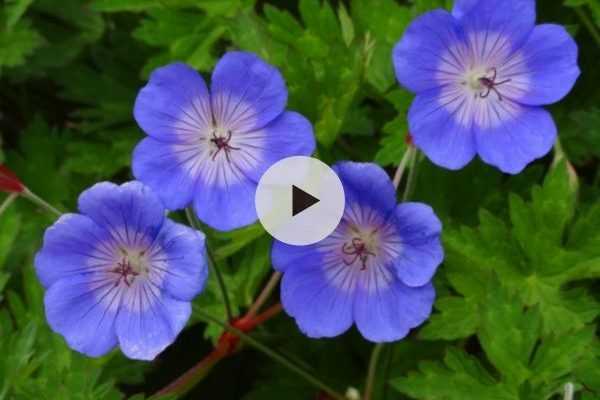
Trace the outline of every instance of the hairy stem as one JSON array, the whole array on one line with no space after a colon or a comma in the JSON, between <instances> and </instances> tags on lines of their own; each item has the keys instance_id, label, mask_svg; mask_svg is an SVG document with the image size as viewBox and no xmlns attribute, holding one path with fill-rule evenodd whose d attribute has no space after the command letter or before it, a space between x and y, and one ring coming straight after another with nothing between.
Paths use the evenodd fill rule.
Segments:
<instances>
[{"instance_id":1,"label":"hairy stem","mask_svg":"<svg viewBox=\"0 0 600 400\"><path fill-rule=\"evenodd\" d=\"M393 184L396 189L398 189L400 183L407 165L412 156L413 152L415 152L415 148L413 146L409 146L405 152L395 173L393 180Z\"/></svg>"},{"instance_id":2,"label":"hairy stem","mask_svg":"<svg viewBox=\"0 0 600 400\"><path fill-rule=\"evenodd\" d=\"M253 319L253 323L256 325L260 325L276 315L282 311L282 305L279 303L277 303L255 317Z\"/></svg>"},{"instance_id":3,"label":"hairy stem","mask_svg":"<svg viewBox=\"0 0 600 400\"><path fill-rule=\"evenodd\" d=\"M214 323L219 325L228 331L237 336L244 342L268 356L273 360L297 375L315 387L325 392L335 400L345 400L344 396L333 389L308 372L297 366L287 359L252 337L246 334L227 323L219 320L203 311L198 311L197 316L206 322Z\"/></svg>"},{"instance_id":4,"label":"hairy stem","mask_svg":"<svg viewBox=\"0 0 600 400\"><path fill-rule=\"evenodd\" d=\"M26 187L22 193L22 196L26 198L42 208L47 211L58 216L62 216L62 212L57 209L53 206L48 203L43 199L32 192Z\"/></svg>"},{"instance_id":5,"label":"hairy stem","mask_svg":"<svg viewBox=\"0 0 600 400\"><path fill-rule=\"evenodd\" d=\"M363 400L372 400L374 386L377 367L380 356L383 349L384 345L383 343L379 343L374 346L371 355L368 370L364 393Z\"/></svg>"},{"instance_id":6,"label":"hairy stem","mask_svg":"<svg viewBox=\"0 0 600 400\"><path fill-rule=\"evenodd\" d=\"M582 22L598 46L600 46L600 31L596 27L593 21L589 17L588 13L585 11L584 6L580 6L573 9Z\"/></svg>"},{"instance_id":7,"label":"hairy stem","mask_svg":"<svg viewBox=\"0 0 600 400\"><path fill-rule=\"evenodd\" d=\"M231 305L228 294L224 279L220 271L217 267L215 260L209 248L207 246L207 254L209 258L209 265L211 272L215 274L221 294L226 312L228 320L233 320L233 315ZM195 230L200 230L200 227L194 214L192 209L189 207L185 209L185 213L189 223Z\"/></svg>"},{"instance_id":8,"label":"hairy stem","mask_svg":"<svg viewBox=\"0 0 600 400\"><path fill-rule=\"evenodd\" d=\"M223 359L235 353L239 348L232 349L227 341L219 341L215 348L211 353L206 356L199 362L175 380L155 394L153 397L158 396L158 397L171 394L182 395L189 391L199 382L206 377L211 370L215 366ZM252 329L262 324L279 313L281 310L281 304L276 304L257 316L252 322Z\"/></svg>"},{"instance_id":9,"label":"hairy stem","mask_svg":"<svg viewBox=\"0 0 600 400\"><path fill-rule=\"evenodd\" d=\"M574 396L574 387L573 383L569 382L564 385L564 393L563 400L573 400Z\"/></svg>"},{"instance_id":10,"label":"hairy stem","mask_svg":"<svg viewBox=\"0 0 600 400\"><path fill-rule=\"evenodd\" d=\"M409 168L409 173L403 195L401 200L404 202L408 200L412 194L416 182L417 168L417 164L419 156L419 152L415 150L412 155Z\"/></svg>"},{"instance_id":11,"label":"hairy stem","mask_svg":"<svg viewBox=\"0 0 600 400\"><path fill-rule=\"evenodd\" d=\"M11 193L4 201L1 205L0 203L0 216L3 214L19 195L18 193Z\"/></svg>"},{"instance_id":12,"label":"hairy stem","mask_svg":"<svg viewBox=\"0 0 600 400\"><path fill-rule=\"evenodd\" d=\"M180 395L184 394L190 390L200 381L205 378L215 365L221 360L227 356L227 352L225 349L217 347L209 354L185 373L155 394L152 398L164 396L171 394L176 394Z\"/></svg>"},{"instance_id":13,"label":"hairy stem","mask_svg":"<svg viewBox=\"0 0 600 400\"><path fill-rule=\"evenodd\" d=\"M275 289L281 277L281 272L275 271L271 276L269 280L259 295L246 313L245 318L253 318L268 299L273 290Z\"/></svg>"}]
</instances>

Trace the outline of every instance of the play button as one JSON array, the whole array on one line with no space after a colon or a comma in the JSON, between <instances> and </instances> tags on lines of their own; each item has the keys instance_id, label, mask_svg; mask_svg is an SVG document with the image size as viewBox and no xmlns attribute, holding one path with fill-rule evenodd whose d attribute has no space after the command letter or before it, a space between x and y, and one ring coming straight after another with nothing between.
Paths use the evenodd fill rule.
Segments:
<instances>
[{"instance_id":1,"label":"play button","mask_svg":"<svg viewBox=\"0 0 600 400\"><path fill-rule=\"evenodd\" d=\"M305 210L315 204L319 202L319 199L313 196L294 185L292 185L292 216L294 216Z\"/></svg>"},{"instance_id":2,"label":"play button","mask_svg":"<svg viewBox=\"0 0 600 400\"><path fill-rule=\"evenodd\" d=\"M275 239L291 245L307 245L315 243L323 239L332 233L339 223L343 214L345 201L342 184L335 172L321 161L310 157L296 156L283 159L271 166L263 175L259 181L255 198L256 209L260 222L264 227Z\"/></svg>"}]
</instances>

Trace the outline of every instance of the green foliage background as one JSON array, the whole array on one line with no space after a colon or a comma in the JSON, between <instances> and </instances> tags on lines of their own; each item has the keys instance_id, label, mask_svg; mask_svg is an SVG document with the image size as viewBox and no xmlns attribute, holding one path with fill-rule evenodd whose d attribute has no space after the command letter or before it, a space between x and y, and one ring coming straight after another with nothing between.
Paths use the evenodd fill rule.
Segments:
<instances>
[{"instance_id":1,"label":"green foliage background","mask_svg":"<svg viewBox=\"0 0 600 400\"><path fill-rule=\"evenodd\" d=\"M281 69L289 89L289 107L304 114L313 122L319 144L317 156L327 162L343 159L378 162L392 173L406 149L406 112L413 97L394 82L390 51L412 18L432 8L452 6L448 0L253 1L249 0L2 0L0 11L0 162L9 165L33 191L64 210L74 210L78 192L100 180L124 181L131 179L129 164L132 149L142 136L131 115L134 98L153 68L179 59L208 74L222 53L229 49L251 50ZM384 348L377 374L374 399L482 400L559 399L566 382L574 383L577 399L600 399L600 348L597 335L600 306L600 89L600 3L596 0L538 0L538 21L565 24L579 43L582 76L569 98L552 107L563 148L531 166L519 176L509 177L477 161L458 173L442 170L421 157L417 165L417 184L411 198L430 203L444 222L443 239L447 257L435 280L438 296L431 320L405 340ZM68 349L61 337L49 331L43 312L43 291L35 277L31 261L52 218L25 201L17 201L0 219L0 399L120 399L136 394L138 400L169 383L208 353L221 331L218 326L203 324L195 315L177 342L152 364L127 360L117 351L100 359L88 359ZM310 340L302 336L284 313L257 330L253 335L344 393L347 387L363 388L371 346L354 331L333 340ZM247 349L219 365L188 395L188 399L316 399L318 392L258 352ZM270 271L269 238L257 225L224 235L206 229L219 269L223 270L235 313L246 310ZM194 310L202 309L225 320L222 298L213 276L206 291L194 303Z\"/></svg>"}]
</instances>

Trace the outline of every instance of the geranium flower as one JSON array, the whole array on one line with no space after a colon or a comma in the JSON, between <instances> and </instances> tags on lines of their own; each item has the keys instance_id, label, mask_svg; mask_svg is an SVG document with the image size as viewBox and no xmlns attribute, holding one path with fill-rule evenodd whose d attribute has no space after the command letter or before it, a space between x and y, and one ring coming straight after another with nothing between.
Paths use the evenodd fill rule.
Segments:
<instances>
[{"instance_id":1,"label":"geranium flower","mask_svg":"<svg viewBox=\"0 0 600 400\"><path fill-rule=\"evenodd\" d=\"M245 52L229 52L222 57L213 71L210 93L201 75L185 64L174 63L153 71L148 84L139 92L135 105L134 115L139 125L149 136L138 145L133 155L133 170L135 177L156 191L169 209L180 209L192 203L200 220L219 230L229 230L253 223L257 220L254 199L257 183L263 172L276 161L292 155L310 155L314 151L315 142L311 124L298 113L286 111L287 89L279 71L253 54Z\"/></svg>"},{"instance_id":2,"label":"geranium flower","mask_svg":"<svg viewBox=\"0 0 600 400\"><path fill-rule=\"evenodd\" d=\"M205 253L205 239L203 234L165 218L165 210L159 198L138 181L119 186L109 183L99 183L81 194L79 201L80 214L64 214L45 234L43 246L35 258L35 266L39 279L46 289L45 298L46 317L52 329L63 336L71 348L90 356L103 355L118 345L126 356L136 359L151 360L174 340L189 319L191 312L190 302L202 289L208 275Z\"/></svg>"},{"instance_id":3,"label":"geranium flower","mask_svg":"<svg viewBox=\"0 0 600 400\"><path fill-rule=\"evenodd\" d=\"M535 0L456 0L452 14L442 10L437 10L424 14L411 23L392 54L397 80L405 87L417 94L408 114L409 126L415 143L435 164L452 169L462 168L477 154L486 162L508 173L519 173L529 162L548 154L556 138L557 130L550 113L541 107L558 101L570 91L580 73L577 63L578 46L562 26L550 24L535 25Z\"/></svg>"},{"instance_id":4,"label":"geranium flower","mask_svg":"<svg viewBox=\"0 0 600 400\"><path fill-rule=\"evenodd\" d=\"M440 241L441 223L429 206L419 203L404 203L397 206L395 190L387 174L376 164L344 162L333 167L343 183L346 199L345 211L340 224L330 236L318 243L307 246L293 246L275 241L272 250L272 262L274 267L283 273L281 292L282 303L286 312L294 318L302 331L311 338L331 337L341 334L355 323L364 337L375 342L397 341L407 335L410 329L420 325L430 315L435 296L434 288L430 281L443 258L443 251Z\"/></svg>"}]
</instances>

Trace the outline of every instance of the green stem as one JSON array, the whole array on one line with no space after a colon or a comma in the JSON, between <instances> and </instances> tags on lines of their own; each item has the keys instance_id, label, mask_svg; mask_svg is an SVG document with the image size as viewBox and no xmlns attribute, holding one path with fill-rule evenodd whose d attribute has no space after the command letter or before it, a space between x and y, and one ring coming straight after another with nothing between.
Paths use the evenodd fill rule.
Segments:
<instances>
[{"instance_id":1,"label":"green stem","mask_svg":"<svg viewBox=\"0 0 600 400\"><path fill-rule=\"evenodd\" d=\"M209 258L209 265L211 272L215 274L218 284L223 300L228 320L231 321L233 318L233 314L225 282L220 270L218 269L213 255L211 251L207 248L207 254ZM200 230L200 227L193 212L191 208L185 208L185 213L189 223L195 230Z\"/></svg>"},{"instance_id":2,"label":"green stem","mask_svg":"<svg viewBox=\"0 0 600 400\"><path fill-rule=\"evenodd\" d=\"M413 154L417 150L413 146L409 146L405 152L394 175L393 182L394 187L397 189L402 179L405 170L407 165Z\"/></svg>"},{"instance_id":3,"label":"green stem","mask_svg":"<svg viewBox=\"0 0 600 400\"><path fill-rule=\"evenodd\" d=\"M573 383L569 382L564 385L564 393L563 400L573 400L574 396L574 387Z\"/></svg>"},{"instance_id":4,"label":"green stem","mask_svg":"<svg viewBox=\"0 0 600 400\"><path fill-rule=\"evenodd\" d=\"M369 364L367 377L365 385L365 388L363 400L371 400L372 398L374 388L376 372L378 363L384 345L383 343L379 343L374 346L370 359Z\"/></svg>"},{"instance_id":5,"label":"green stem","mask_svg":"<svg viewBox=\"0 0 600 400\"><path fill-rule=\"evenodd\" d=\"M388 392L389 386L387 383L389 379L389 377L391 370L391 366L395 347L391 346L393 347L388 348L386 355L384 371L383 378L384 385L382 397L382 400L386 400Z\"/></svg>"},{"instance_id":6,"label":"green stem","mask_svg":"<svg viewBox=\"0 0 600 400\"><path fill-rule=\"evenodd\" d=\"M21 194L21 195L39 206L49 212L55 214L60 217L63 213L48 203L40 197L26 188Z\"/></svg>"},{"instance_id":7,"label":"green stem","mask_svg":"<svg viewBox=\"0 0 600 400\"><path fill-rule=\"evenodd\" d=\"M593 21L589 18L588 14L584 10L584 6L576 7L575 6L574 10L592 37L595 41L600 48L600 33L597 29Z\"/></svg>"},{"instance_id":8,"label":"green stem","mask_svg":"<svg viewBox=\"0 0 600 400\"><path fill-rule=\"evenodd\" d=\"M408 200L412 194L416 181L417 164L419 156L420 156L419 152L415 150L410 161L409 172L408 178L402 198L403 203Z\"/></svg>"},{"instance_id":9,"label":"green stem","mask_svg":"<svg viewBox=\"0 0 600 400\"><path fill-rule=\"evenodd\" d=\"M262 306L268 299L270 295L277 285L280 279L281 279L282 273L278 271L274 271L269 280L257 298L254 302L250 307L245 316L247 318L253 318L259 311Z\"/></svg>"},{"instance_id":10,"label":"green stem","mask_svg":"<svg viewBox=\"0 0 600 400\"><path fill-rule=\"evenodd\" d=\"M3 214L14 201L18 197L18 193L11 193L4 201L0 206L0 216Z\"/></svg>"},{"instance_id":11,"label":"green stem","mask_svg":"<svg viewBox=\"0 0 600 400\"><path fill-rule=\"evenodd\" d=\"M296 374L315 387L325 392L335 400L345 400L344 396L328 386L317 378L292 363L285 358L252 337L235 328L227 323L219 320L199 309L197 312L198 317L208 323L214 323L220 326L239 337L242 341L253 347Z\"/></svg>"}]
</instances>

